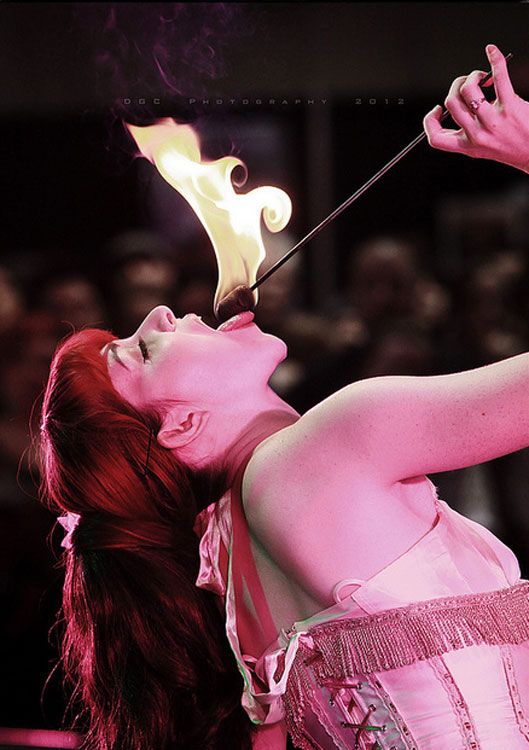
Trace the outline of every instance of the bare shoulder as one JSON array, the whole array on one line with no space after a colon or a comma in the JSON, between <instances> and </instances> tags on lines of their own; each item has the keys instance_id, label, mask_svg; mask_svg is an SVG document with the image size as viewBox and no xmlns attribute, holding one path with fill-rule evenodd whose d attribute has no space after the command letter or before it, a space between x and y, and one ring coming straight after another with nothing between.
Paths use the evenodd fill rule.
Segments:
<instances>
[{"instance_id":1,"label":"bare shoulder","mask_svg":"<svg viewBox=\"0 0 529 750\"><path fill-rule=\"evenodd\" d=\"M243 488L249 495L256 494L262 498L266 488L273 493L279 484L283 489L306 487L318 488L321 483L328 488L334 483L346 483L349 487L352 481L358 480L360 467L362 479L371 482L384 481L375 464L362 448L365 443L361 438L367 427L360 410L365 387L359 382L342 389L315 406L294 423L278 431L259 444L246 469Z\"/></svg>"},{"instance_id":2,"label":"bare shoulder","mask_svg":"<svg viewBox=\"0 0 529 750\"><path fill-rule=\"evenodd\" d=\"M313 420L319 420L321 416L309 412L310 420L303 416L295 423L278 431L259 444L246 468L243 480L242 493L245 510L255 512L256 507L271 510L280 508L283 519L289 512L296 513L298 509L317 509L320 505L328 509L339 504L348 516L354 514L367 502L371 512L394 502L403 509L414 505L417 499L419 509L425 503L432 510L431 482L423 474L388 482L383 472L350 442L344 440L339 430L335 433L324 428L319 434Z\"/></svg>"},{"instance_id":3,"label":"bare shoulder","mask_svg":"<svg viewBox=\"0 0 529 750\"><path fill-rule=\"evenodd\" d=\"M349 482L358 474L388 492L404 479L472 466L529 446L529 410L525 408L529 363L529 351L504 360L463 372L428 376L380 376L357 381L342 388L311 409L276 442L278 452L274 454L269 444L263 447L263 458L282 481L317 485L319 475L327 477L331 482Z\"/></svg>"},{"instance_id":4,"label":"bare shoulder","mask_svg":"<svg viewBox=\"0 0 529 750\"><path fill-rule=\"evenodd\" d=\"M253 537L281 572L322 607L331 606L333 586L337 581L351 576L351 570L358 577L367 579L405 551L432 526L436 514L430 484L424 475L388 484L381 481L380 475L360 459L356 461L352 450L348 454L338 445L313 452L307 451L300 420L263 441L248 464L243 480L242 497L248 525Z\"/></svg>"}]
</instances>

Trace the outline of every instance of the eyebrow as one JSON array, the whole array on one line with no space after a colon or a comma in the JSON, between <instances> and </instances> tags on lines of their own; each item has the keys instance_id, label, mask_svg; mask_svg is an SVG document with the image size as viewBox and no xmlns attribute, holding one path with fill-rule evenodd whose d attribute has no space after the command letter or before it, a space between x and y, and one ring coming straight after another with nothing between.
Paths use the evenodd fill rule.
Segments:
<instances>
[{"instance_id":1,"label":"eyebrow","mask_svg":"<svg viewBox=\"0 0 529 750\"><path fill-rule=\"evenodd\" d=\"M111 342L111 343L107 345L107 351L110 351L119 364L123 366L125 369L130 370L130 369L123 361L120 357L117 351L117 345L113 342Z\"/></svg>"}]
</instances>

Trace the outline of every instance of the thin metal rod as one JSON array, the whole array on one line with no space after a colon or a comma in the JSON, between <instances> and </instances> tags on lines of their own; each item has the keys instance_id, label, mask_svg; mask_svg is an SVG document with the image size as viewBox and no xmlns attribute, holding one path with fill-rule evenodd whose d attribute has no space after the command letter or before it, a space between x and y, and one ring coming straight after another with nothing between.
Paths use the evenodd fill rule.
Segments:
<instances>
[{"instance_id":1,"label":"thin metal rod","mask_svg":"<svg viewBox=\"0 0 529 750\"><path fill-rule=\"evenodd\" d=\"M249 288L253 291L258 287L324 228L362 195L390 169L397 163L418 144L427 137L425 132L423 131L374 175L313 229L293 247L269 269L257 279ZM479 86L482 87L492 78L493 72L489 71L485 77L480 82ZM446 109L442 112L441 123L449 116L450 112ZM509 53L504 57L507 62L513 58L513 53Z\"/></svg>"}]
</instances>

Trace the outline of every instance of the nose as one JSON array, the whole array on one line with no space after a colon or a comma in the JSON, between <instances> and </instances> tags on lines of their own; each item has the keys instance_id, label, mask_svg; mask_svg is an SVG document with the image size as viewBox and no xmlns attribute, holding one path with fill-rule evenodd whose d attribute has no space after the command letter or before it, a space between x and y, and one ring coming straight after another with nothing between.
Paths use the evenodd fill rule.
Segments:
<instances>
[{"instance_id":1,"label":"nose","mask_svg":"<svg viewBox=\"0 0 529 750\"><path fill-rule=\"evenodd\" d=\"M175 330L176 323L176 319L170 308L164 305L160 305L153 309L146 317L139 327L137 333L140 336L151 331L159 331L163 332Z\"/></svg>"}]
</instances>

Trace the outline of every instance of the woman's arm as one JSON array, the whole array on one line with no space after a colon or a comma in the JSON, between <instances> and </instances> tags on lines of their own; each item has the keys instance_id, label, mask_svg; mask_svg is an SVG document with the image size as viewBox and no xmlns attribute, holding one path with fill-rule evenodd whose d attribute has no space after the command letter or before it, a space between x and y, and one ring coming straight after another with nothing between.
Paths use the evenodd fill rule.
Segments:
<instances>
[{"instance_id":1,"label":"woman's arm","mask_svg":"<svg viewBox=\"0 0 529 750\"><path fill-rule=\"evenodd\" d=\"M529 352L465 372L429 377L388 376L372 378L351 384L320 403L284 432L281 442L267 458L269 468L280 484L325 481L340 476L346 483L355 476L386 486L410 477L461 468L487 461L529 446ZM529 104L514 93L503 54L489 44L487 52L492 68L497 97L493 103L483 102L479 81L486 74L481 70L454 80L445 103L460 130L444 129L439 123L441 108L433 109L423 120L430 144L436 148L499 161L521 169L529 169ZM469 105L474 99L480 104L474 111Z\"/></svg>"},{"instance_id":2,"label":"woman's arm","mask_svg":"<svg viewBox=\"0 0 529 750\"><path fill-rule=\"evenodd\" d=\"M442 108L439 104L425 116L423 123L430 145L438 149L501 162L529 173L529 103L515 93L510 80L506 61L500 50L493 45L487 45L486 52L491 65L497 98L492 102L482 101L483 93L478 84L487 73L475 70L470 75L456 78L453 82L446 99L445 104L453 119L460 127L456 130L443 128L440 122ZM473 109L471 102L478 107Z\"/></svg>"},{"instance_id":3,"label":"woman's arm","mask_svg":"<svg viewBox=\"0 0 529 750\"><path fill-rule=\"evenodd\" d=\"M487 461L529 446L529 353L524 353L489 365L458 373L435 376L385 376L359 381L342 389L305 414L289 431L291 452L296 444L321 465L326 452L330 466L342 463L376 478L381 484L388 485L403 479L425 474L457 469Z\"/></svg>"}]
</instances>

